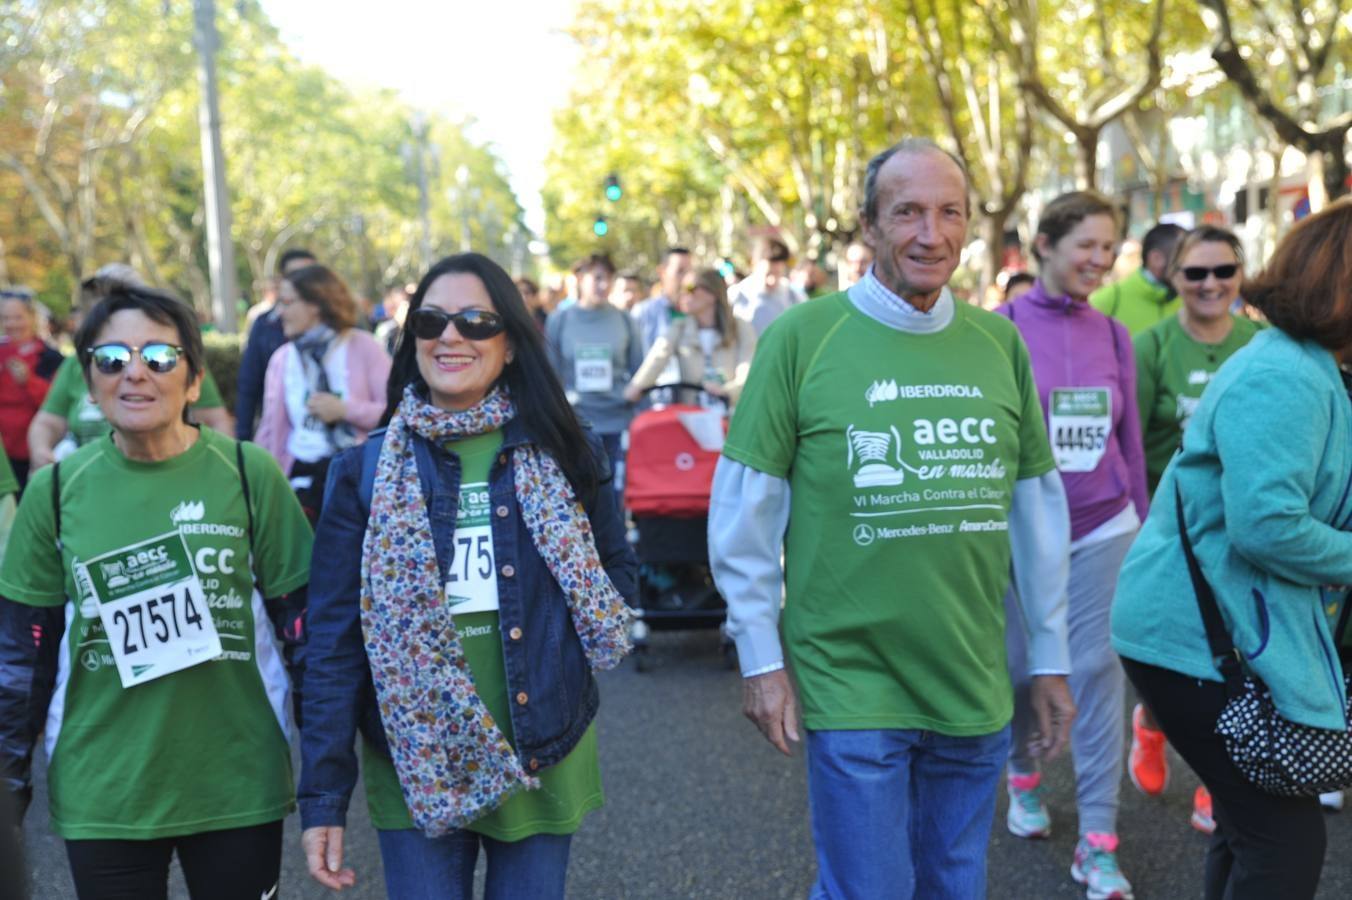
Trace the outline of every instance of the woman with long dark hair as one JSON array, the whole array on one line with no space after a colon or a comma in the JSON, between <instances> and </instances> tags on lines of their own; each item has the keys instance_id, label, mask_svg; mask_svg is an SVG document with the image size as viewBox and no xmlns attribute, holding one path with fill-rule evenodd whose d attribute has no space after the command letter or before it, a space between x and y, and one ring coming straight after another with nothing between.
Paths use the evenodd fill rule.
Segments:
<instances>
[{"instance_id":1,"label":"woman with long dark hair","mask_svg":"<svg viewBox=\"0 0 1352 900\"><path fill-rule=\"evenodd\" d=\"M309 614L300 801L308 866L318 882L337 889L353 883L356 875L341 865L347 803L356 781L355 734L360 730L365 783L391 898L434 896L469 897L479 848L488 852L488 897L562 897L571 835L602 800L594 726L599 694L591 671L616 665L627 650L627 598L635 592L635 571L601 442L578 422L550 365L539 330L507 273L483 255L468 253L442 259L425 275L412 299L389 383L388 428L334 459L319 527Z\"/></svg>"}]
</instances>

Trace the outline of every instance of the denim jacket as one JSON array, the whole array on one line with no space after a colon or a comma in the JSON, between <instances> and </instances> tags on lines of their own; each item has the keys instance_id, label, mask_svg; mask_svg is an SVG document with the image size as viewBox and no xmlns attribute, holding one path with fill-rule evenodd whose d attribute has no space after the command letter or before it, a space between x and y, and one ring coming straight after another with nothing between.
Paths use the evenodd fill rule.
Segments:
<instances>
[{"instance_id":1,"label":"denim jacket","mask_svg":"<svg viewBox=\"0 0 1352 900\"><path fill-rule=\"evenodd\" d=\"M359 773L353 739L358 731L381 752L388 754L388 745L378 709L360 624L361 558L376 465L384 437L384 430L373 433L365 444L338 454L331 465L313 552L306 641L300 655L305 674L304 725L301 735L302 766L298 794L303 828L344 825L348 803ZM559 762L572 750L597 712L599 693L560 588L537 551L518 509L514 487L512 449L530 441L518 419L505 425L503 445L492 465L489 480L494 557L499 569L500 626L509 693L529 696L528 704L512 704L511 717L520 764L532 774ZM419 478L420 498L427 506L443 582L451 564L461 474L458 456L415 434L411 436ZM617 590L631 603L636 593L636 560L626 540L622 516L607 473L586 508L593 530L599 558ZM598 438L586 435L598 461L607 459Z\"/></svg>"}]
</instances>

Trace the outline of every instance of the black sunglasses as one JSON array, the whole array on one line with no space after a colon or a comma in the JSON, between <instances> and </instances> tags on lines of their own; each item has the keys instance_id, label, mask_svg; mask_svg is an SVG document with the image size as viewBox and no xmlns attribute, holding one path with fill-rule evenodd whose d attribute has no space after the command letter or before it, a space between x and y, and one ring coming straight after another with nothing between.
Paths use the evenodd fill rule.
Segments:
<instances>
[{"instance_id":1,"label":"black sunglasses","mask_svg":"<svg viewBox=\"0 0 1352 900\"><path fill-rule=\"evenodd\" d=\"M117 374L129 365L134 354L139 355L145 366L152 372L159 374L168 373L176 367L183 352L182 347L162 342L150 342L138 348L119 342L114 342L92 346L88 351L93 365L101 373L107 375Z\"/></svg>"},{"instance_id":2,"label":"black sunglasses","mask_svg":"<svg viewBox=\"0 0 1352 900\"><path fill-rule=\"evenodd\" d=\"M425 340L435 340L441 336L449 323L454 323L460 336L468 340L485 340L502 333L506 326L501 316L495 312L473 308L465 309L451 314L435 307L421 307L409 313L408 322L411 331L415 337Z\"/></svg>"},{"instance_id":3,"label":"black sunglasses","mask_svg":"<svg viewBox=\"0 0 1352 900\"><path fill-rule=\"evenodd\" d=\"M1209 274L1213 274L1218 279L1222 280L1231 278L1236 274L1239 268L1237 264L1228 264L1208 268L1197 266L1182 267L1182 272L1185 279L1191 282L1203 282Z\"/></svg>"}]
</instances>

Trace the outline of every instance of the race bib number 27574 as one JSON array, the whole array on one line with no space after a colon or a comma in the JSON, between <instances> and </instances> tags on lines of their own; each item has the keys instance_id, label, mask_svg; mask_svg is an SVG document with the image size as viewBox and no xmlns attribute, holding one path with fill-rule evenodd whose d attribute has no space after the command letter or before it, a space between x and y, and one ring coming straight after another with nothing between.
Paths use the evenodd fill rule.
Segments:
<instances>
[{"instance_id":1,"label":"race bib number 27574","mask_svg":"<svg viewBox=\"0 0 1352 900\"><path fill-rule=\"evenodd\" d=\"M180 533L172 532L91 559L76 566L77 584L82 603L88 598L97 602L98 610L124 689L194 666L221 655L221 642L188 549Z\"/></svg>"}]
</instances>

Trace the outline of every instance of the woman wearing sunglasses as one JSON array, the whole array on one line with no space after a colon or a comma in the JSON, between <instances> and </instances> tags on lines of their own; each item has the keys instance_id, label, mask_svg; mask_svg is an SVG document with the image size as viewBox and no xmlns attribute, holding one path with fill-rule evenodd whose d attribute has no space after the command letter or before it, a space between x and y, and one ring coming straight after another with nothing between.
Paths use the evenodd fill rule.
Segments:
<instances>
[{"instance_id":1,"label":"woman wearing sunglasses","mask_svg":"<svg viewBox=\"0 0 1352 900\"><path fill-rule=\"evenodd\" d=\"M725 403L730 411L735 405L749 369L756 342L755 332L749 324L733 316L728 299L726 282L716 269L703 269L682 286L679 308L685 317L674 322L663 336L658 339L625 389L625 398L631 403L637 402L645 390L654 386L674 355L678 361L682 382L703 385L705 393Z\"/></svg>"},{"instance_id":2,"label":"woman wearing sunglasses","mask_svg":"<svg viewBox=\"0 0 1352 900\"><path fill-rule=\"evenodd\" d=\"M289 340L272 355L265 376L262 410L255 440L272 453L288 476L312 523L321 508L328 462L334 453L362 442L384 413L390 359L377 339L356 327L357 305L345 283L327 267L313 264L287 273L279 284L278 302L284 335Z\"/></svg>"},{"instance_id":3,"label":"woman wearing sunglasses","mask_svg":"<svg viewBox=\"0 0 1352 900\"><path fill-rule=\"evenodd\" d=\"M1149 488L1152 494L1168 462L1181 442L1182 434L1208 383L1223 363L1257 334L1262 325L1232 312L1238 298L1243 275L1243 249L1237 237L1227 229L1203 225L1182 238L1169 262L1168 277L1183 303L1178 313L1141 334L1134 341L1138 378L1138 397Z\"/></svg>"},{"instance_id":4,"label":"woman wearing sunglasses","mask_svg":"<svg viewBox=\"0 0 1352 900\"><path fill-rule=\"evenodd\" d=\"M74 338L88 388L112 431L33 475L18 512L0 575L0 765L8 789L27 805L31 751L38 732L45 729L51 825L64 839L76 890L81 898L165 897L171 856L177 854L193 899L271 896L278 884L283 818L294 805L286 708L287 674L266 613L285 595L302 592L308 577L311 531L280 470L265 452L187 422L187 407L199 396L203 372L203 345L192 309L165 293L122 285L92 309Z\"/></svg>"},{"instance_id":5,"label":"woman wearing sunglasses","mask_svg":"<svg viewBox=\"0 0 1352 900\"><path fill-rule=\"evenodd\" d=\"M1111 268L1119 235L1115 208L1108 199L1094 192L1073 192L1054 199L1040 216L1034 248L1040 264L1038 280L1028 292L996 310L1011 319L1028 345L1038 392L1047 419L1054 459L1064 484L1071 517L1068 617L1071 659L1070 685L1078 712L1071 732L1076 784L1079 838L1070 872L1092 898L1130 898L1131 886L1118 868L1116 822L1123 757L1124 675L1111 650L1108 617L1118 570L1148 506L1136 395L1136 375L1131 341L1125 326L1089 306L1088 298ZM1014 741L1009 764L1008 830L1020 837L1046 837L1052 829L1036 760L1027 748L1036 723L1028 703L1029 672L1020 628L1007 629L1011 677L1015 686ZM1019 614L1010 597L1006 604L1011 617Z\"/></svg>"},{"instance_id":6,"label":"woman wearing sunglasses","mask_svg":"<svg viewBox=\"0 0 1352 900\"><path fill-rule=\"evenodd\" d=\"M354 739L358 731L371 818L378 832L390 898L469 898L480 847L488 854L487 897L563 898L571 834L602 800L594 725L599 695L591 671L616 665L627 648L627 598L634 595L636 563L627 543L604 449L596 436L579 424L550 365L539 330L507 273L483 255L467 253L440 260L423 278L413 298L390 380L390 425L364 445L336 456L318 529L308 625L300 797L304 845L311 876L335 890L354 884L356 875L342 864L347 807L358 776Z\"/></svg>"}]
</instances>

